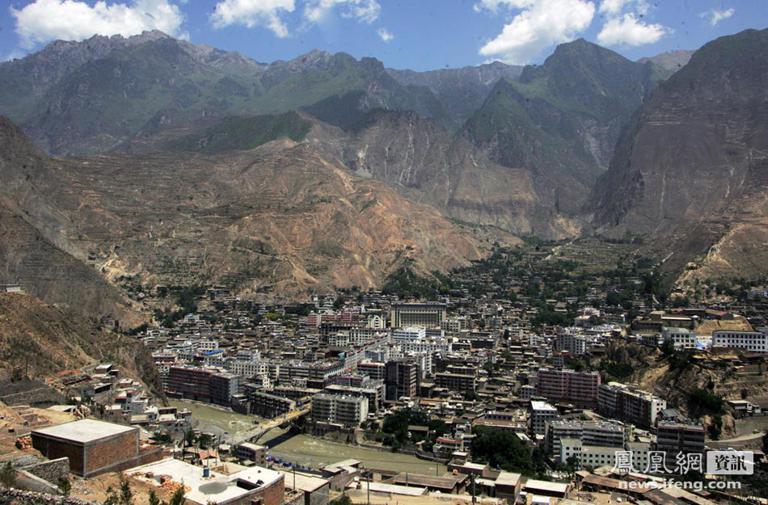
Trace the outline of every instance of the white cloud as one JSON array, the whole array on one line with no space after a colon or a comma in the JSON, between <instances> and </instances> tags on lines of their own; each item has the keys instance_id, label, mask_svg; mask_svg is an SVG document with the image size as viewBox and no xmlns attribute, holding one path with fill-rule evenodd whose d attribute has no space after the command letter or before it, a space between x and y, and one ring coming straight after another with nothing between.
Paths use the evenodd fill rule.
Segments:
<instances>
[{"instance_id":1,"label":"white cloud","mask_svg":"<svg viewBox=\"0 0 768 505\"><path fill-rule=\"evenodd\" d=\"M339 8L342 17L350 19L355 19L367 23L371 23L379 17L381 7L377 0L309 0L305 6L304 11L304 16L307 21L311 23L321 23L334 9Z\"/></svg>"},{"instance_id":2,"label":"white cloud","mask_svg":"<svg viewBox=\"0 0 768 505\"><path fill-rule=\"evenodd\" d=\"M278 37L286 37L289 33L286 25L280 16L285 13L293 12L295 8L294 0L221 0L215 6L210 20L215 28L221 28L232 25L242 25L249 28L260 26L268 28Z\"/></svg>"},{"instance_id":3,"label":"white cloud","mask_svg":"<svg viewBox=\"0 0 768 505\"><path fill-rule=\"evenodd\" d=\"M600 5L599 11L601 14L614 15L621 13L625 6L630 0L603 0Z\"/></svg>"},{"instance_id":4,"label":"white cloud","mask_svg":"<svg viewBox=\"0 0 768 505\"><path fill-rule=\"evenodd\" d=\"M631 46L637 46L654 43L661 39L665 35L671 32L670 29L659 24L648 24L638 19L636 15L632 13L627 13L620 17L612 18L606 21L597 37L599 43L610 46L624 45Z\"/></svg>"},{"instance_id":5,"label":"white cloud","mask_svg":"<svg viewBox=\"0 0 768 505\"><path fill-rule=\"evenodd\" d=\"M377 33L380 38L383 42L389 42L394 39L394 35L385 28L378 28Z\"/></svg>"},{"instance_id":6,"label":"white cloud","mask_svg":"<svg viewBox=\"0 0 768 505\"><path fill-rule=\"evenodd\" d=\"M485 10L495 13L501 8L521 9L531 7L535 2L535 0L479 0L474 6L474 10L478 12Z\"/></svg>"},{"instance_id":7,"label":"white cloud","mask_svg":"<svg viewBox=\"0 0 768 505\"><path fill-rule=\"evenodd\" d=\"M637 15L644 16L650 11L651 6L648 0L602 0L599 9L599 13L607 16L611 18L619 17L625 10L632 11Z\"/></svg>"},{"instance_id":8,"label":"white cloud","mask_svg":"<svg viewBox=\"0 0 768 505\"><path fill-rule=\"evenodd\" d=\"M715 26L722 21L731 17L735 14L735 8L729 8L724 10L716 9L712 9L703 13L702 12L702 17L709 18L709 22L711 26Z\"/></svg>"},{"instance_id":9,"label":"white cloud","mask_svg":"<svg viewBox=\"0 0 768 505\"><path fill-rule=\"evenodd\" d=\"M159 30L172 35L179 35L184 18L179 7L167 0L135 0L129 3L110 3L99 1L92 5L80 0L36 0L19 9L11 8L11 14L16 20L16 30L20 38L21 46L27 48L56 39L75 40L82 40L97 34L110 36L119 34L125 36L135 35L147 30Z\"/></svg>"},{"instance_id":10,"label":"white cloud","mask_svg":"<svg viewBox=\"0 0 768 505\"><path fill-rule=\"evenodd\" d=\"M484 45L480 50L480 54L492 59L499 59L511 64L527 64L544 49L553 45L570 41L590 26L595 13L595 5L591 1L583 0L483 0L474 7L493 11L501 7L523 9L509 21L498 36Z\"/></svg>"}]
</instances>

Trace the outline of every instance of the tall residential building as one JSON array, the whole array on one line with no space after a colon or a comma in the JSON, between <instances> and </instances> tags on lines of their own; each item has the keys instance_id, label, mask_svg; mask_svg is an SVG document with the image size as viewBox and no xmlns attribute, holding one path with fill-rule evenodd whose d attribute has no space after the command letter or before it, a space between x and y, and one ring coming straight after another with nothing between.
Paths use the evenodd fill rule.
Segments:
<instances>
[{"instance_id":1,"label":"tall residential building","mask_svg":"<svg viewBox=\"0 0 768 505\"><path fill-rule=\"evenodd\" d=\"M385 374L385 396L387 401L396 401L402 397L408 397L413 398L418 395L418 385L420 378L420 374L418 365L415 361L406 359L391 361L386 363Z\"/></svg>"},{"instance_id":2,"label":"tall residential building","mask_svg":"<svg viewBox=\"0 0 768 505\"><path fill-rule=\"evenodd\" d=\"M476 378L474 374L463 374L447 372L435 373L435 383L437 387L445 388L451 391L458 391L464 393L476 392Z\"/></svg>"},{"instance_id":3,"label":"tall residential building","mask_svg":"<svg viewBox=\"0 0 768 505\"><path fill-rule=\"evenodd\" d=\"M598 396L598 412L606 416L618 419L645 429L649 429L654 426L661 413L666 407L666 401L646 391L634 390L623 384L615 382L600 385Z\"/></svg>"},{"instance_id":4,"label":"tall residential building","mask_svg":"<svg viewBox=\"0 0 768 505\"><path fill-rule=\"evenodd\" d=\"M396 328L411 326L422 327L440 327L442 322L446 319L447 310L445 304L439 303L406 303L392 305L390 313L390 323L391 327Z\"/></svg>"},{"instance_id":5,"label":"tall residential building","mask_svg":"<svg viewBox=\"0 0 768 505\"><path fill-rule=\"evenodd\" d=\"M364 396L339 395L324 393L316 394L312 399L312 418L317 422L338 424L349 428L359 426L361 422L367 418L368 414L368 399Z\"/></svg>"},{"instance_id":6,"label":"tall residential building","mask_svg":"<svg viewBox=\"0 0 768 505\"><path fill-rule=\"evenodd\" d=\"M352 386L337 384L327 385L324 391L336 395L353 396L365 396L368 400L368 412L376 412L381 408L385 393L383 381L377 381L369 380L366 384L359 386Z\"/></svg>"},{"instance_id":7,"label":"tall residential building","mask_svg":"<svg viewBox=\"0 0 768 505\"><path fill-rule=\"evenodd\" d=\"M233 395L238 393L240 385L240 376L215 369L183 366L170 366L165 390L170 395L210 403L214 403L222 405L229 405Z\"/></svg>"},{"instance_id":8,"label":"tall residential building","mask_svg":"<svg viewBox=\"0 0 768 505\"><path fill-rule=\"evenodd\" d=\"M704 427L699 424L684 422L676 422L660 421L656 428L656 441L655 450L667 453L667 461L674 460L678 453L705 453L705 434Z\"/></svg>"},{"instance_id":9,"label":"tall residential building","mask_svg":"<svg viewBox=\"0 0 768 505\"><path fill-rule=\"evenodd\" d=\"M362 375L367 376L375 380L383 380L385 377L386 364L382 362L367 360L363 360L357 364L357 372Z\"/></svg>"},{"instance_id":10,"label":"tall residential building","mask_svg":"<svg viewBox=\"0 0 768 505\"><path fill-rule=\"evenodd\" d=\"M538 371L536 393L550 401L572 403L578 407L585 408L594 408L597 404L599 387L601 382L599 372L578 372L568 369L555 369L545 368Z\"/></svg>"},{"instance_id":11,"label":"tall residential building","mask_svg":"<svg viewBox=\"0 0 768 505\"><path fill-rule=\"evenodd\" d=\"M251 385L245 384L245 393L249 407L248 412L261 417L274 418L288 413L296 408L296 402L288 398L281 397L258 389L257 387L248 387Z\"/></svg>"},{"instance_id":12,"label":"tall residential building","mask_svg":"<svg viewBox=\"0 0 768 505\"><path fill-rule=\"evenodd\" d=\"M561 439L577 439L585 446L593 446L623 448L626 440L626 430L624 425L618 422L604 421L559 420L551 420L546 426L545 435L545 446L548 453L557 459L561 454Z\"/></svg>"},{"instance_id":13,"label":"tall residential building","mask_svg":"<svg viewBox=\"0 0 768 505\"><path fill-rule=\"evenodd\" d=\"M547 423L556 419L558 415L558 411L554 406L542 401L531 401L531 430L536 435L544 435L546 431L546 427Z\"/></svg>"},{"instance_id":14,"label":"tall residential building","mask_svg":"<svg viewBox=\"0 0 768 505\"><path fill-rule=\"evenodd\" d=\"M554 343L554 350L567 352L574 355L582 355L587 353L587 338L583 335L575 333L569 329L565 329L556 336Z\"/></svg>"}]
</instances>

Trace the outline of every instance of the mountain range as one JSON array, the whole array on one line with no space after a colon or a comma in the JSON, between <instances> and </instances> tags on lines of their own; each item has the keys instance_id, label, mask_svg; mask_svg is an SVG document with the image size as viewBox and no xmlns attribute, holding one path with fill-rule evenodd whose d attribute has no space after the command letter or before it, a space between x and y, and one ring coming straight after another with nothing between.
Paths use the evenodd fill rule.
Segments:
<instances>
[{"instance_id":1,"label":"mountain range","mask_svg":"<svg viewBox=\"0 0 768 505\"><path fill-rule=\"evenodd\" d=\"M765 275L768 263L750 253L762 243L766 212L763 156L766 122L767 31L751 31L715 40L696 51L679 51L637 61L581 39L560 45L542 65L519 67L498 63L426 72L388 69L377 59L314 51L292 60L266 63L151 32L130 38L97 36L82 42L56 42L25 58L0 64L0 113L9 119L1 123L0 220L15 247L2 253L6 277L36 278L43 267L29 267L29 241L38 239L51 251L36 265L74 261L108 296L95 297L117 307L132 307L120 284L167 285L206 281L230 284L239 290L290 292L333 286L375 286L405 263L426 274L482 257L496 242L513 243L527 234L554 240L594 234L615 238L645 237L660 258L674 257L664 267L681 281L739 276L750 260L749 275ZM60 288L39 289L50 300Z\"/></svg>"}]
</instances>

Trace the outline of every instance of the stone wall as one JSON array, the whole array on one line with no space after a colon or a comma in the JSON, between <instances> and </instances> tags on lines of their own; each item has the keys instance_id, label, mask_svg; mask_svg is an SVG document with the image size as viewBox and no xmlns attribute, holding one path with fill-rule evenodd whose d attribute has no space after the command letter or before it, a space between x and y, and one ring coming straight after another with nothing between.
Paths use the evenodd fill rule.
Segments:
<instances>
[{"instance_id":1,"label":"stone wall","mask_svg":"<svg viewBox=\"0 0 768 505\"><path fill-rule=\"evenodd\" d=\"M94 503L81 500L74 498L20 490L16 489L0 489L0 503L13 503L19 505L37 505L41 504L52 505L95 505Z\"/></svg>"},{"instance_id":2,"label":"stone wall","mask_svg":"<svg viewBox=\"0 0 768 505\"><path fill-rule=\"evenodd\" d=\"M10 406L20 405L43 406L63 403L64 399L61 394L51 387L37 380L26 379L18 381L8 381L0 382L0 401Z\"/></svg>"},{"instance_id":3,"label":"stone wall","mask_svg":"<svg viewBox=\"0 0 768 505\"><path fill-rule=\"evenodd\" d=\"M26 471L55 485L57 485L62 478L67 478L70 471L69 458L65 457L47 461L45 461L22 468Z\"/></svg>"}]
</instances>

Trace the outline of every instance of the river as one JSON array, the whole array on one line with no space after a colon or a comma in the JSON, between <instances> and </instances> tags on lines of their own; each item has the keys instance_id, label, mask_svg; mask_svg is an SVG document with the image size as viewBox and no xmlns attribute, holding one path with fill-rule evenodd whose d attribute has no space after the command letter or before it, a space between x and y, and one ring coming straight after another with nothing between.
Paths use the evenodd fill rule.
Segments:
<instances>
[{"instance_id":1,"label":"river","mask_svg":"<svg viewBox=\"0 0 768 505\"><path fill-rule=\"evenodd\" d=\"M443 475L447 469L443 464L422 460L410 455L333 442L306 435L297 435L275 445L270 450L270 454L290 462L315 468L346 459L360 460L365 466L385 470L400 471L430 475ZM192 401L172 399L169 403L180 409L185 408L191 410L195 429L211 431L220 436L224 432L234 434L252 428L257 417L239 414L222 408ZM258 442L262 444L283 434L283 430L274 430L265 438Z\"/></svg>"}]
</instances>

